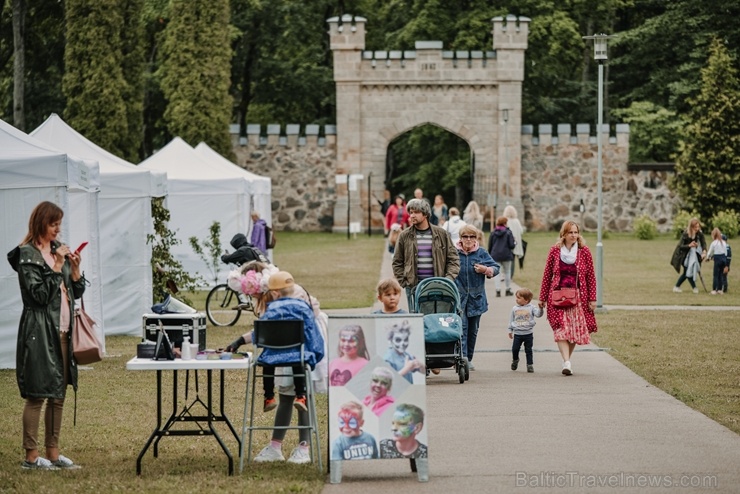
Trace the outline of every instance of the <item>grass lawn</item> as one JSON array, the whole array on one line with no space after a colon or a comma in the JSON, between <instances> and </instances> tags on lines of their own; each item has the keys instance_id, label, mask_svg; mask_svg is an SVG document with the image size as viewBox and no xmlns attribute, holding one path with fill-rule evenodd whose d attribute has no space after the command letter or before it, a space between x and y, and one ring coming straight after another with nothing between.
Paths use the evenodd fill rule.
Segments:
<instances>
[{"instance_id":1,"label":"grass lawn","mask_svg":"<svg viewBox=\"0 0 740 494\"><path fill-rule=\"evenodd\" d=\"M143 460L143 476L135 476L135 459L155 424L155 373L125 371L125 364L135 352L137 336L107 337L108 358L80 372L80 387L77 399L77 427L72 426L74 402L72 393L68 395L62 441L62 451L84 466L83 471L43 474L21 471L21 416L23 405L17 391L14 370L0 370L0 491L23 492L79 491L108 492L190 492L208 490L223 492L264 492L319 493L324 481L313 465L253 464L240 477L226 477L226 459L213 437L173 437L161 439L159 458L153 458L151 449ZM736 432L740 434L740 339L737 335L737 311L632 311L614 310L598 316L600 328L594 339L599 346L610 348L610 353L645 379ZM383 237L361 235L351 240L340 234L303 234L283 232L274 259L279 268L290 271L328 309L372 306L383 249ZM604 239L604 305L740 305L740 277L732 270L727 296L671 292L677 275L668 262L676 241L666 236L652 241L638 241L629 235L612 235ZM524 270L517 270L516 282L538 292L544 260L555 234L524 234L529 244ZM227 372L226 411L238 430L242 418L245 373ZM208 346L221 348L251 327L251 318L243 316L235 328L208 328ZM238 452L235 440L221 423L217 428L234 455ZM319 395L318 408L323 411L319 423L326 423L326 395ZM283 451L287 455L294 446L296 433L289 433ZM257 433L256 448L261 448L268 440L269 432ZM705 267L705 281L711 291L711 264ZM274 415L260 417L261 424L269 424ZM587 236L587 243L595 250L595 237ZM204 293L195 297L196 307L203 303ZM172 377L164 372L163 378L165 389Z\"/></svg>"}]
</instances>

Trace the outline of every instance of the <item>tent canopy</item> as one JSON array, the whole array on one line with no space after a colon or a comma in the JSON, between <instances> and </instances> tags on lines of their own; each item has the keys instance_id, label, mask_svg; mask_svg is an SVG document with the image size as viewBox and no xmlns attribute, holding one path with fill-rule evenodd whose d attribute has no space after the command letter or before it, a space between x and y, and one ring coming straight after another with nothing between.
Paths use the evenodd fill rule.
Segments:
<instances>
[{"instance_id":1,"label":"tent canopy","mask_svg":"<svg viewBox=\"0 0 740 494\"><path fill-rule=\"evenodd\" d=\"M232 173L237 178L241 177L247 181L252 200L253 209L259 212L261 218L265 219L268 225L272 225L271 203L272 205L271 190L271 179L256 174L242 168L225 158L205 143L201 141L195 148L196 152L206 160L214 167L218 167L228 173Z\"/></svg>"},{"instance_id":2,"label":"tent canopy","mask_svg":"<svg viewBox=\"0 0 740 494\"><path fill-rule=\"evenodd\" d=\"M213 167L224 170L224 172L233 174L236 177L243 177L250 185L250 192L254 194L271 194L271 179L251 172L233 163L214 150L204 142L200 142L195 148L196 152L205 159L211 163Z\"/></svg>"},{"instance_id":3,"label":"tent canopy","mask_svg":"<svg viewBox=\"0 0 740 494\"><path fill-rule=\"evenodd\" d=\"M219 264L216 280L208 267L192 249L188 239L193 236L197 238L201 244L209 237L209 230L214 221L218 221L221 226L220 241L224 250L231 249L229 242L235 233L247 233L249 225L251 197L247 182L229 170L218 167L206 160L181 138L177 137L138 166L147 169L167 172L168 182L167 205L171 215L169 226L181 243L172 247L172 255L182 263L184 269L192 274L199 273L210 287L217 281L223 282L231 267Z\"/></svg>"},{"instance_id":4,"label":"tent canopy","mask_svg":"<svg viewBox=\"0 0 740 494\"><path fill-rule=\"evenodd\" d=\"M59 205L65 213L60 240L74 246L83 241L89 241L90 245L82 255L82 269L91 286L85 296L87 311L101 324L99 336L103 339L103 312L100 286L101 278L100 252L98 243L99 229L98 209L99 167L97 161L77 159L31 137L0 120L0 201L3 213L0 217L0 238L4 243L4 252L10 251L22 240L28 229L28 219L32 210L39 202L47 200ZM17 275L6 261L0 264L0 368L14 368L18 325L22 310L22 304Z\"/></svg>"},{"instance_id":5,"label":"tent canopy","mask_svg":"<svg viewBox=\"0 0 740 494\"><path fill-rule=\"evenodd\" d=\"M158 171L144 170L118 157L97 145L83 136L61 119L55 112L35 130L30 135L56 148L77 156L98 161L100 166L101 182L101 196L110 197L163 197L166 193L166 174Z\"/></svg>"}]
</instances>

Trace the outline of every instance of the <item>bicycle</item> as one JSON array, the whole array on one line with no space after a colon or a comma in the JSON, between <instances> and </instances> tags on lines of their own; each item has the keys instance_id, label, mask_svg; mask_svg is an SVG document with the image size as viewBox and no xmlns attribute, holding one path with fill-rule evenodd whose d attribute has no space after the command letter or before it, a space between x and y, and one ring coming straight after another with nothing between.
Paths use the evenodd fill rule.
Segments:
<instances>
[{"instance_id":1,"label":"bicycle","mask_svg":"<svg viewBox=\"0 0 740 494\"><path fill-rule=\"evenodd\" d=\"M215 286L207 295L205 307L208 320L215 326L223 327L228 326L232 326L239 320L242 310L254 311L254 305L251 296L243 295L247 298L246 302L241 302L239 298L239 293L233 290L225 283Z\"/></svg>"}]
</instances>

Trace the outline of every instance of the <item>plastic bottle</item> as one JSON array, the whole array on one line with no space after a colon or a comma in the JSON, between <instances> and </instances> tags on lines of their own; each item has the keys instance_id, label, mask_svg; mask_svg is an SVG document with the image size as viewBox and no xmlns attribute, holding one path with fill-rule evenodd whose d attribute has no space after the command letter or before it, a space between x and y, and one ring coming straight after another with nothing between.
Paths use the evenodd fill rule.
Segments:
<instances>
[{"instance_id":1,"label":"plastic bottle","mask_svg":"<svg viewBox=\"0 0 740 494\"><path fill-rule=\"evenodd\" d=\"M190 342L190 338L187 336L185 336L181 348L181 356L183 360L188 360L192 359L191 352Z\"/></svg>"}]
</instances>

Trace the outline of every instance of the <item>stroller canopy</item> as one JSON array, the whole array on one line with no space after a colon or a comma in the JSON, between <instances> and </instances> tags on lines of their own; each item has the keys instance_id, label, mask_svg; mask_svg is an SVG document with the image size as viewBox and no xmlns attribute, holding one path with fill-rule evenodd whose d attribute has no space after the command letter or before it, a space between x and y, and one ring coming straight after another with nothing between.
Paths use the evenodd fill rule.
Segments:
<instances>
[{"instance_id":1,"label":"stroller canopy","mask_svg":"<svg viewBox=\"0 0 740 494\"><path fill-rule=\"evenodd\" d=\"M458 313L460 301L459 293L454 281L443 277L433 277L422 280L417 286L415 293L415 303L414 312L423 314L444 313Z\"/></svg>"}]
</instances>

